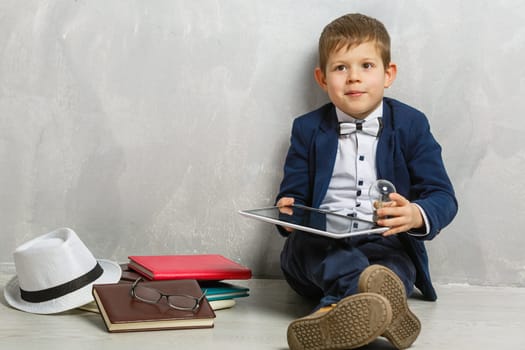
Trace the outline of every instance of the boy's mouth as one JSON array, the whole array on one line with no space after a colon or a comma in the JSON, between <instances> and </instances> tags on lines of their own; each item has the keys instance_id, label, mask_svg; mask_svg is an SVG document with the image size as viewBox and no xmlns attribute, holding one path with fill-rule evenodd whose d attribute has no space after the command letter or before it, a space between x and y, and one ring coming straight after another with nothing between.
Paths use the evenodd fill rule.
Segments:
<instances>
[{"instance_id":1,"label":"boy's mouth","mask_svg":"<svg viewBox=\"0 0 525 350\"><path fill-rule=\"evenodd\" d=\"M357 97L362 95L366 92L360 91L349 91L345 93L345 95L353 97Z\"/></svg>"}]
</instances>

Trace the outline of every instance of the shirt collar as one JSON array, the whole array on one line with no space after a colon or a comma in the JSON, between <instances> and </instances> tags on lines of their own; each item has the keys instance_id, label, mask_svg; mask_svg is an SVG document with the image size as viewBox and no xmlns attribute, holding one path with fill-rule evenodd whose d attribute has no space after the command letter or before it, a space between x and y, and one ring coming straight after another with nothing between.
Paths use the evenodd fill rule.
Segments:
<instances>
[{"instance_id":1,"label":"shirt collar","mask_svg":"<svg viewBox=\"0 0 525 350\"><path fill-rule=\"evenodd\" d=\"M358 119L357 119L345 113L338 108L336 106L336 112L338 120L339 123L344 122L348 122L355 123L362 120ZM373 120L379 117L382 117L383 107L383 101L381 101L380 105L369 114L363 121L369 120Z\"/></svg>"}]
</instances>

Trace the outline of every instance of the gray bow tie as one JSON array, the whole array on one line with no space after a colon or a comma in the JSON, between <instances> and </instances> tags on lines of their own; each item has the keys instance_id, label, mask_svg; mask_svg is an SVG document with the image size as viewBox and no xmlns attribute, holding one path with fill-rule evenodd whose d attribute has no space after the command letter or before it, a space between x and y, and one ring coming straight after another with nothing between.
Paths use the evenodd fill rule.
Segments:
<instances>
[{"instance_id":1,"label":"gray bow tie","mask_svg":"<svg viewBox=\"0 0 525 350\"><path fill-rule=\"evenodd\" d=\"M379 135L382 129L382 120L380 117L369 121L362 121L355 123L347 122L339 123L339 135L346 135L351 134L358 131L368 134L375 137Z\"/></svg>"}]
</instances>

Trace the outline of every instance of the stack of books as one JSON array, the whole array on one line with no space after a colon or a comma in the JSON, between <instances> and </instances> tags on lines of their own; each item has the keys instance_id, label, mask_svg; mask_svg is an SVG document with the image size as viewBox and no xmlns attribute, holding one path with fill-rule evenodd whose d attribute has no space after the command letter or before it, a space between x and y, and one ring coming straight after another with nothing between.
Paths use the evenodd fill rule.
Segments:
<instances>
[{"instance_id":1,"label":"stack of books","mask_svg":"<svg viewBox=\"0 0 525 350\"><path fill-rule=\"evenodd\" d=\"M124 332L169 329L210 328L214 326L215 310L234 307L236 298L249 296L249 288L224 281L225 280L238 280L251 278L251 270L221 255L214 254L204 255L169 255L129 256L129 263L121 265L123 271L121 281L115 284L97 284L93 286L94 305L87 305L82 309L100 312L108 332ZM186 307L180 308L168 305L168 296L182 296L191 302L196 302L199 306L192 310ZM136 285L143 291L153 292L154 297L147 296L149 302L141 301L130 292L133 284L141 276L142 280ZM169 297L173 301L179 297Z\"/></svg>"},{"instance_id":2,"label":"stack of books","mask_svg":"<svg viewBox=\"0 0 525 350\"><path fill-rule=\"evenodd\" d=\"M225 282L223 280L242 280L251 278L251 270L219 254L205 254L203 255L171 255L129 256L128 269L134 271L139 274L150 280L169 280L192 279L197 280L200 285L202 290L206 290L206 296L211 305L214 310L222 309L231 307L235 305L235 299L241 297L249 296L249 288Z\"/></svg>"}]
</instances>

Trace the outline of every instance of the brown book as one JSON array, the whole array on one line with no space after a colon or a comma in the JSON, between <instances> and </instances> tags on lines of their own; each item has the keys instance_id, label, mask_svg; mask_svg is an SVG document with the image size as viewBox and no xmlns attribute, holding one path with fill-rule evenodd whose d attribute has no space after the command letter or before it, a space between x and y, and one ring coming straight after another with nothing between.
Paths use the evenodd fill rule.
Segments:
<instances>
[{"instance_id":1,"label":"brown book","mask_svg":"<svg viewBox=\"0 0 525 350\"><path fill-rule=\"evenodd\" d=\"M165 296L156 304L147 303L136 299L130 294L131 283L120 283L116 284L94 284L93 289L93 295L108 332L119 332L142 331L170 329L209 328L213 327L215 314L206 298L202 299L199 308L195 312L174 309L168 305ZM139 284L161 291L164 294L189 295L197 298L202 295L202 291L196 280L167 280L163 281L144 281Z\"/></svg>"}]
</instances>

